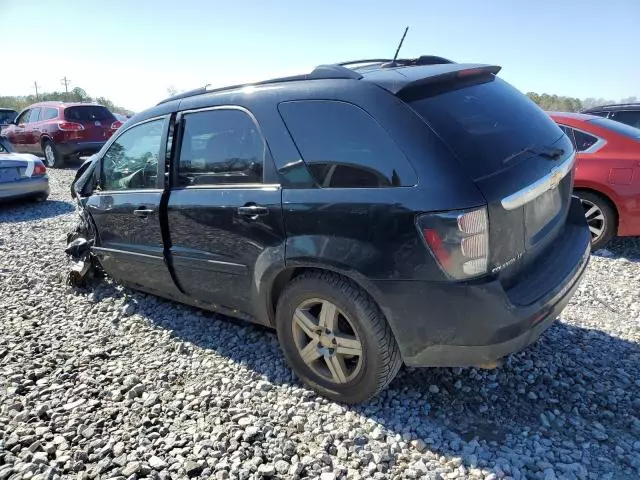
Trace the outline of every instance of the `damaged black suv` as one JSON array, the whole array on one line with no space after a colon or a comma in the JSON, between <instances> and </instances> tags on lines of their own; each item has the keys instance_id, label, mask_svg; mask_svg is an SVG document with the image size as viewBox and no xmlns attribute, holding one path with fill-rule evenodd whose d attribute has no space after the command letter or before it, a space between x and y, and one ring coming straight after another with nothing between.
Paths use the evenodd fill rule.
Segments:
<instances>
[{"instance_id":1,"label":"damaged black suv","mask_svg":"<svg viewBox=\"0 0 640 480\"><path fill-rule=\"evenodd\" d=\"M572 196L574 150L571 142L544 112L498 77L498 66L455 63L437 56L400 60L375 59L320 66L308 74L210 91L202 89L175 96L130 119L80 171L73 187L84 222L70 251L78 262L77 278L94 266L132 288L274 327L288 363L305 383L327 397L349 403L362 402L386 387L403 363L412 366L496 366L504 356L529 346L553 321L572 296L588 263L590 239L580 202Z\"/></svg>"}]
</instances>

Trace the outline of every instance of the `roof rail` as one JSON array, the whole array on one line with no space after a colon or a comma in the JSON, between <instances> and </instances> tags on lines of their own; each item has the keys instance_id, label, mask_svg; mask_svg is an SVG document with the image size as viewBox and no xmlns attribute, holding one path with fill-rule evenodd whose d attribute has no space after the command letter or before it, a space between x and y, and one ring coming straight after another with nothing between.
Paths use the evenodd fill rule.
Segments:
<instances>
[{"instance_id":1,"label":"roof rail","mask_svg":"<svg viewBox=\"0 0 640 480\"><path fill-rule=\"evenodd\" d=\"M203 87L178 94L160 101L158 105L172 101L202 94L230 90L250 86L262 85L292 81L323 79L347 79L360 80L363 76L353 70L337 64L330 64L326 65L318 65L311 73L277 78L261 81L224 87L215 89L207 89L207 87Z\"/></svg>"}]
</instances>

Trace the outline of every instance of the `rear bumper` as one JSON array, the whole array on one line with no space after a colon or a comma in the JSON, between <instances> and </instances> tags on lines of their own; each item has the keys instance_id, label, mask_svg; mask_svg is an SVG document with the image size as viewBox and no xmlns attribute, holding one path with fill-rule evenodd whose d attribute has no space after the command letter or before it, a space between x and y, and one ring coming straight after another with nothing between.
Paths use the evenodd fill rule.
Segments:
<instances>
[{"instance_id":1,"label":"rear bumper","mask_svg":"<svg viewBox=\"0 0 640 480\"><path fill-rule=\"evenodd\" d=\"M578 286L588 263L590 251L590 237L580 202L574 199L564 232L549 248L548 253L531 267L509 291L496 279L473 282L444 284L440 283L383 281L375 283L382 297L380 303L388 318L406 364L412 366L471 366L489 363L522 349L535 341L567 305Z\"/></svg>"},{"instance_id":2,"label":"rear bumper","mask_svg":"<svg viewBox=\"0 0 640 480\"><path fill-rule=\"evenodd\" d=\"M56 144L56 147L62 155L89 155L97 152L103 147L106 142L66 142L62 143Z\"/></svg>"},{"instance_id":3,"label":"rear bumper","mask_svg":"<svg viewBox=\"0 0 640 480\"><path fill-rule=\"evenodd\" d=\"M49 194L49 185L47 176L42 177L28 178L13 182L7 183L0 183L0 199L11 199L39 195L44 193Z\"/></svg>"}]
</instances>

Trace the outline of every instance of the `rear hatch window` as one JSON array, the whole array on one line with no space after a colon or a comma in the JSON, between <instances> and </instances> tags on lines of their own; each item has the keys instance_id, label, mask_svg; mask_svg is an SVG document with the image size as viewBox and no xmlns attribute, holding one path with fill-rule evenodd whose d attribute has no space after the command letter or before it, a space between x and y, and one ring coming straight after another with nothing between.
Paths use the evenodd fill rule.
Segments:
<instances>
[{"instance_id":1,"label":"rear hatch window","mask_svg":"<svg viewBox=\"0 0 640 480\"><path fill-rule=\"evenodd\" d=\"M408 91L401 96L425 121L454 153L472 177L476 180L517 164L529 150L543 150L553 144L562 136L562 132L551 118L515 88L493 75L489 74L460 83L446 84L436 88Z\"/></svg>"},{"instance_id":2,"label":"rear hatch window","mask_svg":"<svg viewBox=\"0 0 640 480\"><path fill-rule=\"evenodd\" d=\"M81 123L80 124L98 121L107 123L108 121L112 122L116 120L112 113L104 106L88 105L86 106L77 106L66 108L64 113L66 121Z\"/></svg>"},{"instance_id":3,"label":"rear hatch window","mask_svg":"<svg viewBox=\"0 0 640 480\"><path fill-rule=\"evenodd\" d=\"M0 125L6 125L11 123L16 118L17 114L17 112L12 110L1 110L0 108Z\"/></svg>"},{"instance_id":4,"label":"rear hatch window","mask_svg":"<svg viewBox=\"0 0 640 480\"><path fill-rule=\"evenodd\" d=\"M640 129L621 122L607 119L603 118L596 118L588 121L593 124L607 129L619 134L635 140L640 142Z\"/></svg>"}]
</instances>

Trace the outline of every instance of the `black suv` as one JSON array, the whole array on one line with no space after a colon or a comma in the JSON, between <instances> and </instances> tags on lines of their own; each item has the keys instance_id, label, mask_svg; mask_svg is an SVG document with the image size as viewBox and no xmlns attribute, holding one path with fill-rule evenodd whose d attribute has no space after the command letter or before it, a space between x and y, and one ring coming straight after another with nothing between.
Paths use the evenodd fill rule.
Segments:
<instances>
[{"instance_id":1,"label":"black suv","mask_svg":"<svg viewBox=\"0 0 640 480\"><path fill-rule=\"evenodd\" d=\"M599 106L584 110L582 113L586 113L603 117L618 121L637 128L640 128L640 103L628 103L626 104L615 104Z\"/></svg>"},{"instance_id":2,"label":"black suv","mask_svg":"<svg viewBox=\"0 0 640 480\"><path fill-rule=\"evenodd\" d=\"M203 89L175 96L132 118L79 172L73 187L83 218L69 252L81 258L82 244L90 246L88 257L111 276L132 287L175 300L275 327L288 363L305 383L332 399L350 403L361 402L387 386L401 366L496 366L501 358L532 343L550 325L575 291L589 259L590 238L580 201L572 196L574 149L571 142L543 111L497 76L499 66L457 64L436 56L407 60L379 59L321 66L309 74L210 91Z\"/></svg>"}]
</instances>

